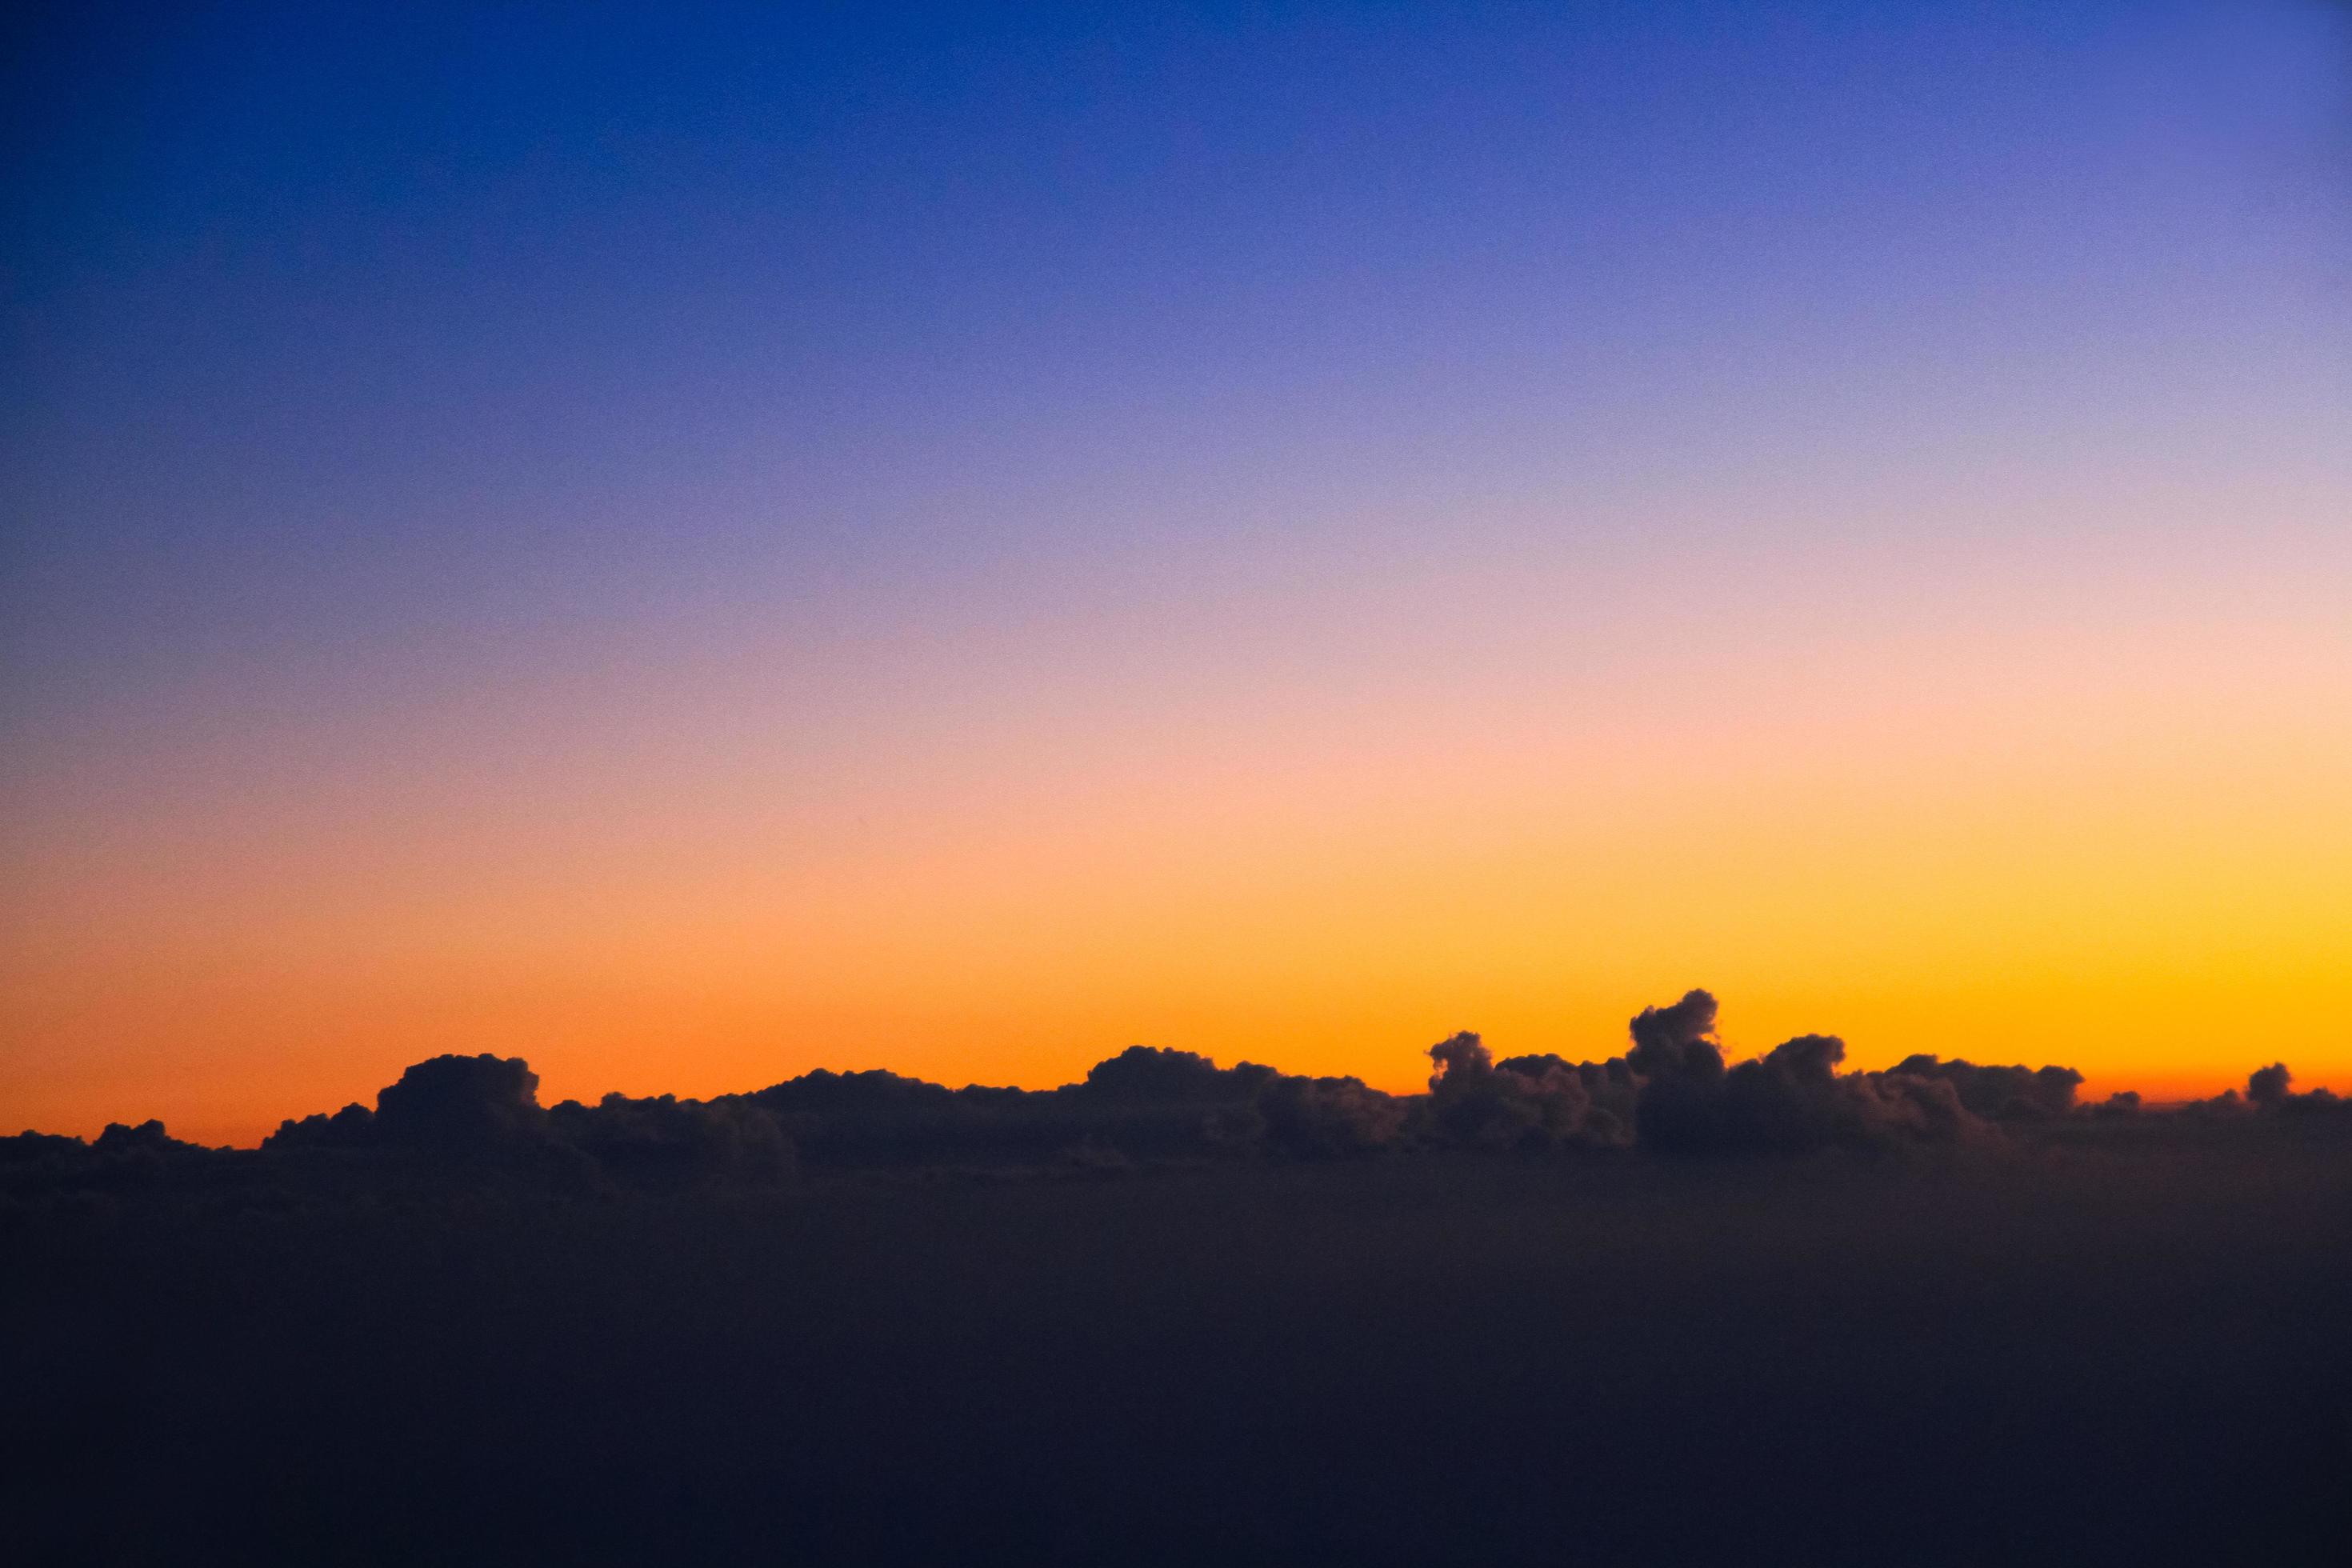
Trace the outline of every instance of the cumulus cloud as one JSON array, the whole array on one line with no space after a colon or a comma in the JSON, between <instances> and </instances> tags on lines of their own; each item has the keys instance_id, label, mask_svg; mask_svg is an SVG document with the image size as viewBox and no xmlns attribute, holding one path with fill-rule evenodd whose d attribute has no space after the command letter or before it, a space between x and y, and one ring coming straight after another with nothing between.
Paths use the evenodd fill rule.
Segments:
<instances>
[{"instance_id":1,"label":"cumulus cloud","mask_svg":"<svg viewBox=\"0 0 2352 1568\"><path fill-rule=\"evenodd\" d=\"M1979 1066L1963 1059L1941 1060L1931 1055L1915 1055L1895 1065L1893 1073L1951 1082L1962 1103L1975 1115L1990 1120L2017 1121L2063 1116L2072 1110L2082 1075L2074 1069L2052 1065L2032 1069L2021 1066Z\"/></svg>"},{"instance_id":2,"label":"cumulus cloud","mask_svg":"<svg viewBox=\"0 0 2352 1568\"><path fill-rule=\"evenodd\" d=\"M473 1167L487 1160L581 1177L603 1176L624 1184L662 1184L707 1180L772 1181L792 1172L793 1147L772 1111L739 1098L704 1103L668 1096L637 1100L613 1093L593 1107L569 1100L549 1110L538 1103L539 1079L522 1058L445 1055L415 1064L378 1094L375 1109L351 1104L335 1113L287 1121L263 1143L264 1152L290 1156L324 1153L398 1158L411 1171L419 1160L459 1160Z\"/></svg>"},{"instance_id":3,"label":"cumulus cloud","mask_svg":"<svg viewBox=\"0 0 2352 1568\"><path fill-rule=\"evenodd\" d=\"M2313 1114L2329 1115L2352 1110L2352 1101L2339 1097L2324 1087L2300 1093L2293 1091L2294 1074L2283 1061L2251 1071L2243 1091L2230 1088L2210 1098L2189 1101L2182 1109L2191 1114L2208 1119L2231 1117L2249 1113L2303 1115Z\"/></svg>"},{"instance_id":4,"label":"cumulus cloud","mask_svg":"<svg viewBox=\"0 0 2352 1568\"><path fill-rule=\"evenodd\" d=\"M1264 1087L1255 1103L1267 1142L1281 1152L1311 1158L1360 1155L1396 1147L1404 1131L1406 1114L1403 1102L1355 1079L1279 1076Z\"/></svg>"},{"instance_id":5,"label":"cumulus cloud","mask_svg":"<svg viewBox=\"0 0 2352 1568\"><path fill-rule=\"evenodd\" d=\"M214 1149L171 1137L162 1121L151 1120L136 1125L110 1122L95 1140L26 1131L13 1137L0 1137L0 1194L35 1195L62 1192L131 1192L159 1188L206 1188L235 1176L241 1163L253 1158L246 1152Z\"/></svg>"},{"instance_id":6,"label":"cumulus cloud","mask_svg":"<svg viewBox=\"0 0 2352 1568\"><path fill-rule=\"evenodd\" d=\"M1668 1154L1791 1153L1829 1147L1869 1148L1959 1142L1986 1134L1985 1117L1969 1105L1963 1086L1988 1070L1998 1076L1985 1083L2013 1089L2012 1073L2032 1092L2070 1098L2079 1077L2069 1069L1982 1069L1916 1057L1888 1073L1840 1073L1847 1047L1840 1037L1816 1034L1794 1037L1759 1058L1727 1067L1714 1035L1717 1008L1712 994L1694 990L1672 1006L1646 1008L1630 1022L1628 1063L1642 1078L1636 1117L1640 1142Z\"/></svg>"},{"instance_id":7,"label":"cumulus cloud","mask_svg":"<svg viewBox=\"0 0 2352 1568\"><path fill-rule=\"evenodd\" d=\"M2255 1109L2266 1111L2296 1113L2317 1112L2335 1112L2352 1108L2352 1101L2344 1100L2324 1087L2298 1094L2292 1089L2293 1073L2282 1061L2253 1071L2249 1077L2243 1099Z\"/></svg>"},{"instance_id":8,"label":"cumulus cloud","mask_svg":"<svg viewBox=\"0 0 2352 1568\"><path fill-rule=\"evenodd\" d=\"M1222 1070L1207 1057L1181 1050L1135 1046L1090 1068L1078 1089L1105 1100L1146 1104L1231 1103L1249 1100L1278 1076L1273 1068L1244 1061Z\"/></svg>"},{"instance_id":9,"label":"cumulus cloud","mask_svg":"<svg viewBox=\"0 0 2352 1568\"><path fill-rule=\"evenodd\" d=\"M1571 1062L1554 1056L1525 1056L1496 1062L1478 1036L1464 1032L1430 1047L1434 1071L1417 1122L1424 1142L1443 1146L1502 1149L1572 1145L1617 1148L1632 1142L1664 1154L1797 1152L1818 1148L1955 1142L1985 1133L1985 1120L1965 1103L1961 1079L2006 1100L2024 1092L2058 1104L2080 1079L2068 1069L1995 1069L1979 1082L1977 1069L1915 1058L1912 1072L1840 1073L1847 1047L1838 1037L1812 1033L1786 1040L1759 1058L1727 1065L1717 1032L1719 1005L1710 992L1694 988L1674 1004L1643 1008L1629 1023L1627 1053L1602 1062Z\"/></svg>"},{"instance_id":10,"label":"cumulus cloud","mask_svg":"<svg viewBox=\"0 0 2352 1568\"><path fill-rule=\"evenodd\" d=\"M462 1171L469 1181L508 1171L624 1186L779 1182L804 1163L816 1166L1122 1168L1137 1161L1249 1157L1341 1158L1391 1152L1643 1149L1664 1156L1790 1154L1828 1148L1876 1149L1999 1138L2000 1125L2140 1113L2139 1096L2125 1090L2085 1110L2074 1104L2082 1075L2065 1067L1990 1066L1917 1054L1884 1071L1845 1071L1846 1043L1830 1034L1796 1035L1750 1060L1727 1061L1714 994L1694 988L1671 1004L1643 1007L1628 1021L1625 1052L1598 1062L1536 1053L1498 1059L1477 1032L1459 1031L1432 1045L1426 1093L1391 1096L1354 1078L1300 1077L1246 1061L1225 1067L1196 1053L1135 1045L1093 1065L1079 1081L1051 1089L945 1086L882 1070L816 1070L751 1092L703 1100L614 1096L541 1108L538 1077L521 1057L441 1055L412 1065L375 1101L283 1122L258 1155L203 1150L170 1138L159 1122L111 1126L92 1143L29 1133L0 1142L0 1180L15 1189L133 1183L188 1170L270 1172ZM2347 1104L2324 1089L2298 1094L2284 1062L2194 1109L2202 1116L2343 1111Z\"/></svg>"},{"instance_id":11,"label":"cumulus cloud","mask_svg":"<svg viewBox=\"0 0 2352 1568\"><path fill-rule=\"evenodd\" d=\"M614 1092L590 1108L576 1101L562 1101L548 1114L551 1134L593 1159L610 1176L636 1184L677 1184L715 1181L768 1183L788 1177L795 1167L795 1152L774 1114L740 1098L700 1102L667 1095L634 1100Z\"/></svg>"},{"instance_id":12,"label":"cumulus cloud","mask_svg":"<svg viewBox=\"0 0 2352 1568\"><path fill-rule=\"evenodd\" d=\"M1252 1063L1224 1068L1190 1052L1134 1047L1095 1065L1082 1081L1043 1091L982 1086L952 1089L881 1071L838 1074L822 1069L754 1091L745 1099L772 1110L814 1163L1099 1165L1107 1153L1122 1158L1199 1157L1257 1146L1268 1137L1262 1100L1281 1075ZM1283 1127L1310 1144L1319 1141L1298 1131L1318 1117L1340 1114L1322 1103L1347 1098L1336 1089L1297 1107Z\"/></svg>"},{"instance_id":13,"label":"cumulus cloud","mask_svg":"<svg viewBox=\"0 0 2352 1568\"><path fill-rule=\"evenodd\" d=\"M1477 1035L1465 1031L1428 1048L1435 1068L1421 1124L1425 1139L1441 1143L1493 1150L1582 1144L1618 1147L1630 1138L1634 1082L1629 1069L1612 1073L1612 1064L1570 1063L1556 1057L1519 1057L1496 1064Z\"/></svg>"},{"instance_id":14,"label":"cumulus cloud","mask_svg":"<svg viewBox=\"0 0 2352 1568\"><path fill-rule=\"evenodd\" d=\"M537 1100L538 1077L522 1058L485 1054L470 1057L446 1054L415 1065L379 1094L374 1126L380 1139L388 1144L459 1148L494 1147L544 1135L548 1117Z\"/></svg>"},{"instance_id":15,"label":"cumulus cloud","mask_svg":"<svg viewBox=\"0 0 2352 1568\"><path fill-rule=\"evenodd\" d=\"M482 1150L507 1147L545 1137L546 1113L537 1101L538 1079L523 1058L446 1054L414 1064L379 1094L374 1110L352 1103L336 1113L285 1121L263 1146L282 1149L397 1149Z\"/></svg>"},{"instance_id":16,"label":"cumulus cloud","mask_svg":"<svg viewBox=\"0 0 2352 1568\"><path fill-rule=\"evenodd\" d=\"M1679 1077L1708 1078L1722 1073L1724 1063L1715 1035L1718 1006L1716 997L1703 989L1692 989L1669 1007L1644 1007L1628 1025L1633 1045L1628 1054L1629 1066L1645 1078Z\"/></svg>"}]
</instances>

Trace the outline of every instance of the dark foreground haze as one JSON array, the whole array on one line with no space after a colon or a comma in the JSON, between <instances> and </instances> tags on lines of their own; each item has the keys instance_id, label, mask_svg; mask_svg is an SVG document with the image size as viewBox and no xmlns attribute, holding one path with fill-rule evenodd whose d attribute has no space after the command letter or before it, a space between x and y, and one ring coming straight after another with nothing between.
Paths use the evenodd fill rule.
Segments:
<instances>
[{"instance_id":1,"label":"dark foreground haze","mask_svg":"<svg viewBox=\"0 0 2352 1568\"><path fill-rule=\"evenodd\" d=\"M0 1495L13 1560L47 1563L1029 1562L2341 1563L2352 1537L2352 1115L2269 1068L2242 1095L2177 1110L2073 1104L2073 1074L1914 1060L1887 1074L1838 1074L1838 1042L1810 1036L1730 1068L1712 1042L1713 999L1697 994L1635 1019L1628 1055L1601 1065L1489 1057L1474 1036L1440 1043L1431 1094L1407 1097L1162 1052L1129 1051L1061 1091L950 1090L882 1075L817 1074L740 1098L538 1107L527 1067L488 1057L423 1062L367 1108L291 1123L259 1151L201 1151L150 1128L0 1141L0 1378L7 1404Z\"/></svg>"}]
</instances>

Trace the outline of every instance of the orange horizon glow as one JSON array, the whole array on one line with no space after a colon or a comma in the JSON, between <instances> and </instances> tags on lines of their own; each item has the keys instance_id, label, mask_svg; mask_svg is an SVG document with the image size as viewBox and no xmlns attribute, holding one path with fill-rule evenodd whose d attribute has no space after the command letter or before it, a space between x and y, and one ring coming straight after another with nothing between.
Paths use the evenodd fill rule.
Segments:
<instances>
[{"instance_id":1,"label":"orange horizon glow","mask_svg":"<svg viewBox=\"0 0 2352 1568\"><path fill-rule=\"evenodd\" d=\"M239 1082L164 1072L113 1099L86 1092L79 1106L62 1095L51 1101L65 1110L6 1129L94 1136L110 1121L135 1122L159 1115L175 1136L207 1144L252 1147L282 1120L367 1104L412 1061L446 1051L524 1056L541 1077L540 1101L595 1100L607 1091L703 1098L751 1090L821 1067L844 1071L879 1068L959 1087L974 1082L1038 1089L1076 1080L1093 1062L1137 1042L1197 1050L1223 1064L1253 1059L1286 1071L1352 1075L1392 1094L1420 1093L1429 1075L1424 1041L1397 1037L1379 1052L1354 1047L1358 1037L1321 1040L1306 1032L1222 1048L1197 1037L1101 1038L1099 1043L1066 1041L977 1027L968 1033L906 1034L909 1049L830 1053L785 1037L747 1047L703 1020L667 1035L666 1044L697 1069L663 1074L638 1043L589 1023L590 1007L542 999L527 1016L567 1049L537 1052L484 1008L399 1009L373 1027L332 1037L339 1073L306 1072L297 1052L247 1054L199 1030L197 1062L255 1061L262 1072ZM1845 1070L1884 1069L1915 1050L1987 1064L2066 1062L2063 1052L2020 1044L2009 1051L1979 1049L1976 1031L1946 1026L1895 1042L1849 1037ZM2246 1071L2147 1071L2122 1066L2085 1071L2080 1103L2130 1089L2153 1106L2244 1089ZM1598 1059L1624 1049L1621 1026L1516 1033L1481 1030L1497 1055L1545 1051ZM1726 1054L1734 1060L1759 1053L1800 1028L1740 1029L1726 1017ZM2298 1065L2288 1051L2298 1091L2322 1087L2352 1094L2352 1073ZM960 1061L1013 1063L1045 1058L1039 1071L982 1071L967 1078L944 1065ZM383 1039L388 1025L413 1019L436 1035L407 1045ZM267 1021L267 1009L226 1012L221 1025ZM2256 1052L2246 1070L2274 1058ZM237 1028L237 1046L256 1037ZM310 1085L307 1098L288 1085Z\"/></svg>"},{"instance_id":2,"label":"orange horizon glow","mask_svg":"<svg viewBox=\"0 0 2352 1568\"><path fill-rule=\"evenodd\" d=\"M815 1068L883 1068L942 1082L1051 1087L1134 1042L1418 1089L1429 1042L1475 1027L1503 1054L1616 1055L1631 1013L1702 984L1720 996L1732 1056L1815 1030L1844 1037L1855 1068L1917 1053L2082 1069L2087 1095L2204 1096L2283 1058L2302 1086L2351 1090L2352 736L2340 713L2352 651L2309 621L2086 623L2011 601L1988 638L1948 603L1938 623L1885 617L1798 650L1732 598L1672 607L1636 584L1622 605L1555 622L1549 584L1482 578L1451 588L1488 619L1333 672L1197 650L1188 682L1068 664L927 710L967 650L952 645L908 667L908 709L856 734L803 735L770 717L768 685L791 651L757 644L679 682L698 701L666 702L593 681L417 715L398 728L184 748L161 787L102 756L110 783L20 819L6 932L0 1127L79 1132L159 1115L179 1136L249 1144L284 1118L368 1101L409 1062L448 1050L525 1056L545 1099L749 1090ZM1377 620L1391 590L1374 584L1344 609ZM1667 638L1645 647L1644 618L1673 616Z\"/></svg>"}]
</instances>

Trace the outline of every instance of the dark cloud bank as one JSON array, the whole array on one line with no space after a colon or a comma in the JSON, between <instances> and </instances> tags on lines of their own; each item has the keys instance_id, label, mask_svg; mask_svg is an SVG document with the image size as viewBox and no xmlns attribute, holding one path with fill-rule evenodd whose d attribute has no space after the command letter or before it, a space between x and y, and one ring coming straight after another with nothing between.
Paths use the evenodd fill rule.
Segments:
<instances>
[{"instance_id":1,"label":"dark cloud bank","mask_svg":"<svg viewBox=\"0 0 2352 1568\"><path fill-rule=\"evenodd\" d=\"M367 1106L289 1121L259 1151L203 1150L149 1122L85 1141L24 1134L0 1153L0 1518L9 1561L31 1563L2336 1563L2352 1534L2352 1115L2274 1065L2216 1100L2168 1110L2078 1103L2073 1071L1912 1058L1885 1072L1845 1072L1835 1037L1801 1036L1749 1061L1725 1061L1710 995L1697 992L1633 1019L1624 1053L1600 1063L1494 1055L1469 1033L1437 1043L1424 1095L1136 1047L1054 1091L945 1088L882 1072L816 1072L741 1096L541 1105L527 1065L490 1056L422 1061Z\"/></svg>"},{"instance_id":2,"label":"dark cloud bank","mask_svg":"<svg viewBox=\"0 0 2352 1568\"><path fill-rule=\"evenodd\" d=\"M342 1185L436 1173L470 1181L530 1177L630 1188L782 1182L802 1166L998 1166L1108 1170L1160 1159L1323 1159L1448 1151L1636 1150L1669 1156L1777 1155L1996 1143L2017 1125L2138 1114L2139 1097L2126 1092L2088 1108L2075 1103L2081 1074L2064 1067L1987 1066L1916 1055L1883 1072L1840 1072L1845 1045L1836 1036L1801 1035L1751 1060L1727 1064L1716 1035L1717 1000L1697 989L1670 1005L1643 1008L1629 1024L1629 1049L1601 1063L1536 1054L1496 1059L1475 1032L1434 1044L1427 1094L1391 1096L1351 1078L1302 1078L1246 1061L1226 1068L1189 1051L1134 1047L1091 1068L1083 1081L1049 1090L942 1086L883 1071L816 1071L756 1091L703 1100L608 1095L596 1104L540 1105L537 1078L521 1058L444 1056L413 1065L368 1108L358 1104L283 1123L257 1152L206 1149L171 1139L160 1122L110 1126L94 1142L30 1133L0 1141L0 1190L27 1192L149 1182L273 1177ZM2347 1105L2324 1089L2298 1095L2283 1063L2252 1072L2246 1089L2182 1109L2194 1115L2343 1112Z\"/></svg>"}]
</instances>

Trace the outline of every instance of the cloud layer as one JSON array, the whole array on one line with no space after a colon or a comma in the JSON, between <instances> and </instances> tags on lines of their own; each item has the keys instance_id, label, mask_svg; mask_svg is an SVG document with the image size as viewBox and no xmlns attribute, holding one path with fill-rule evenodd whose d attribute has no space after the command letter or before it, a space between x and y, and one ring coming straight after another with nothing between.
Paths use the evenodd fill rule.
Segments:
<instances>
[{"instance_id":1,"label":"cloud layer","mask_svg":"<svg viewBox=\"0 0 2352 1568\"><path fill-rule=\"evenodd\" d=\"M1841 1071L1847 1047L1835 1035L1799 1035L1750 1059L1727 1063L1717 1031L1717 1000L1696 989L1630 1018L1625 1052L1597 1063L1532 1054L1496 1059L1478 1034L1462 1031L1433 1045L1427 1093L1392 1096L1349 1077L1304 1077L1246 1061L1224 1068L1195 1053L1136 1046L1095 1065L1081 1081L1048 1090L943 1086L884 1071L815 1071L748 1093L698 1100L666 1096L540 1105L537 1077L521 1058L441 1056L411 1066L375 1101L286 1121L255 1152L208 1149L172 1139L160 1122L110 1127L93 1142L29 1132L0 1142L0 1182L16 1193L289 1177L326 1184L482 1178L486 1175L610 1189L779 1184L806 1164L821 1167L1008 1167L1098 1173L1151 1160L1229 1158L1334 1159L1412 1152L1643 1151L1665 1157L1792 1155L1830 1149L1877 1151L1998 1142L2007 1125L2140 1114L2138 1097L2126 1092L2087 1109L2075 1103L2082 1075L2066 1067L1990 1066L1917 1054L1884 1071ZM2245 1088L2189 1107L2199 1117L2334 1113L2347 1104L2324 1089L2297 1095L2283 1062L2252 1072Z\"/></svg>"}]
</instances>

